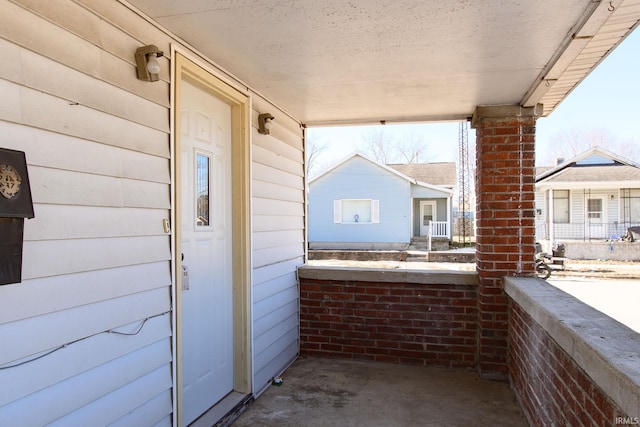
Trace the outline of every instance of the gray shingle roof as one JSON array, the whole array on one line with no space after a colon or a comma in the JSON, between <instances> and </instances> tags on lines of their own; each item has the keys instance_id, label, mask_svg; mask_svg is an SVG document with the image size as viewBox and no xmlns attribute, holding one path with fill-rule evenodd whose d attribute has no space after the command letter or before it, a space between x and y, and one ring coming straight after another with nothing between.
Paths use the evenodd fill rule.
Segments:
<instances>
[{"instance_id":1,"label":"gray shingle roof","mask_svg":"<svg viewBox=\"0 0 640 427\"><path fill-rule=\"evenodd\" d=\"M403 174L408 176L416 180L429 184L452 188L456 186L457 182L456 164L453 162L437 162L433 163L399 164L387 164L387 166L392 168Z\"/></svg>"},{"instance_id":2,"label":"gray shingle roof","mask_svg":"<svg viewBox=\"0 0 640 427\"><path fill-rule=\"evenodd\" d=\"M640 180L640 169L633 166L618 164L612 165L600 165L580 166L568 167L558 172L546 180L546 182L603 182L626 181L631 181Z\"/></svg>"}]
</instances>

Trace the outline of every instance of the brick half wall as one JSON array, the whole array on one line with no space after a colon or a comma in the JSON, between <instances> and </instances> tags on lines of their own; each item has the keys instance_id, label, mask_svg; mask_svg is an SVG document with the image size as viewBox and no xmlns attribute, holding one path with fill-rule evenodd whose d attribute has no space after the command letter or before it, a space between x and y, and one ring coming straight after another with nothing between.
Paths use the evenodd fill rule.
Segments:
<instances>
[{"instance_id":1,"label":"brick half wall","mask_svg":"<svg viewBox=\"0 0 640 427\"><path fill-rule=\"evenodd\" d=\"M510 298L509 321L509 373L511 385L531 426L601 426L636 425L640 423L640 377L637 372L640 365L640 336L628 328L541 280L508 278L506 288Z\"/></svg>"},{"instance_id":2,"label":"brick half wall","mask_svg":"<svg viewBox=\"0 0 640 427\"><path fill-rule=\"evenodd\" d=\"M456 367L475 367L477 363L477 276L473 273L409 272L411 271L341 269L317 267L304 267L299 270L300 284L300 340L300 350L302 355L364 359L391 363Z\"/></svg>"}]
</instances>

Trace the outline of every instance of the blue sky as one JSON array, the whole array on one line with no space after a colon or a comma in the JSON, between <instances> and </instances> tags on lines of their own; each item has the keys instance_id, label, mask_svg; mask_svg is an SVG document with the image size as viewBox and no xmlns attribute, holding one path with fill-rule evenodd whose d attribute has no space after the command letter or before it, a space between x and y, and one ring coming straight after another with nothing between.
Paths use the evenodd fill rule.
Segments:
<instances>
[{"instance_id":1,"label":"blue sky","mask_svg":"<svg viewBox=\"0 0 640 427\"><path fill-rule=\"evenodd\" d=\"M624 41L547 117L539 119L537 123L536 147L538 165L550 165L556 157L570 157L574 154L566 145L561 143L563 135L579 132L584 133L605 133L610 135L614 141L640 146L640 109L638 105L640 98L640 30L636 30ZM386 125L383 130L396 139L414 135L424 139L428 148L428 157L423 161L457 161L458 123L426 123L424 124L398 125ZM354 150L366 150L366 144L362 137L373 130L380 129L380 125L373 126L355 126L335 128L307 128L309 137L328 147L321 155L318 166L326 167L339 160ZM470 129L469 138L475 140L475 133ZM615 146L605 147L615 151Z\"/></svg>"}]
</instances>

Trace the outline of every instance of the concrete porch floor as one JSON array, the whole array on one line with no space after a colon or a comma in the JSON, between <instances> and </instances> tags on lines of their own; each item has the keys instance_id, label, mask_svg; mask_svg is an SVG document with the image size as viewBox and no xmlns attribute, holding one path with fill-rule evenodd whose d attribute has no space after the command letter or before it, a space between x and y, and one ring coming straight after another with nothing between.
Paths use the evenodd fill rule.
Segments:
<instances>
[{"instance_id":1,"label":"concrete porch floor","mask_svg":"<svg viewBox=\"0 0 640 427\"><path fill-rule=\"evenodd\" d=\"M271 386L233 423L233 427L276 426L284 427L365 426L369 427L410 426L528 426L525 418L508 385L500 382L481 380L475 372L449 368L405 366L374 362L339 359L300 358L283 375L283 385Z\"/></svg>"}]
</instances>

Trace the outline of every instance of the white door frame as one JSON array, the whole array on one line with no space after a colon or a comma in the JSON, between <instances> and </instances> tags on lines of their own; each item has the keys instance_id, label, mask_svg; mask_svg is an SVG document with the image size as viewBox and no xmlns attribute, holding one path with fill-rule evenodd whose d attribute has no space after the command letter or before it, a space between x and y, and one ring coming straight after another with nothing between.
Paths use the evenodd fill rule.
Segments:
<instances>
[{"instance_id":1,"label":"white door frame","mask_svg":"<svg viewBox=\"0 0 640 427\"><path fill-rule=\"evenodd\" d=\"M245 395L252 393L251 319L250 288L251 284L250 205L250 100L248 96L217 77L211 72L179 52L172 46L172 122L171 154L172 182L172 212L171 221L172 276L173 314L172 322L173 338L173 379L174 425L182 426L183 399L181 314L182 310L182 275L175 272L182 272L181 261L181 221L179 205L180 195L180 144L181 126L180 113L181 109L180 98L182 80L187 80L231 106L232 124L232 199L233 255L234 313L234 391Z\"/></svg>"},{"instance_id":2,"label":"white door frame","mask_svg":"<svg viewBox=\"0 0 640 427\"><path fill-rule=\"evenodd\" d=\"M426 205L432 205L433 221L437 221L437 202L434 200L423 201L425 200L421 201L420 200L419 217L419 230L420 236L428 236L428 226L423 225L424 207Z\"/></svg>"}]
</instances>

